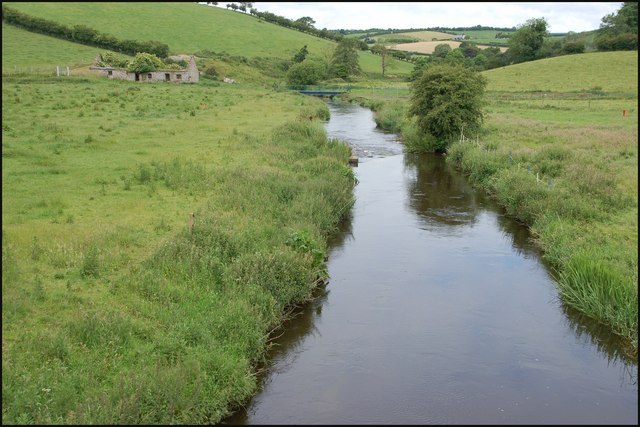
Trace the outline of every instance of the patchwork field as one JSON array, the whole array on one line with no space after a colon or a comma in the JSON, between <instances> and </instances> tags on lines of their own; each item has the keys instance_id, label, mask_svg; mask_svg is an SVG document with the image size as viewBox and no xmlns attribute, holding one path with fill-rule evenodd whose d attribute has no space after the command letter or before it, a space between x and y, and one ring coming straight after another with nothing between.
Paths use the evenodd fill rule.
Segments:
<instances>
[{"instance_id":1,"label":"patchwork field","mask_svg":"<svg viewBox=\"0 0 640 427\"><path fill-rule=\"evenodd\" d=\"M396 44L390 47L391 49L405 51L422 53L423 54L432 54L437 46L440 44L445 44L449 45L453 49L459 47L461 42L454 41L448 40L442 41L429 41L409 43ZM493 46L485 45L478 45L478 47L482 49L487 48ZM508 49L505 47L500 47L501 52L504 52Z\"/></svg>"}]
</instances>

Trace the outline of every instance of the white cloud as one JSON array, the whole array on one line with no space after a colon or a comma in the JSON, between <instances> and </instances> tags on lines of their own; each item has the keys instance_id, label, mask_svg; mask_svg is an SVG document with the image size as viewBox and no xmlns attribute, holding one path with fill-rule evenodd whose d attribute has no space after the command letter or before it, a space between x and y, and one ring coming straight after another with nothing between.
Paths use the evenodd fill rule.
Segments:
<instances>
[{"instance_id":1,"label":"white cloud","mask_svg":"<svg viewBox=\"0 0 640 427\"><path fill-rule=\"evenodd\" d=\"M598 29L602 18L609 13L615 13L622 6L622 2L486 2L482 3L460 2L254 2L253 7L262 12L267 11L294 20L308 15L316 21L315 27L319 29L352 29L387 28L406 29L410 28L486 26L511 28L525 23L529 18L546 18L550 32L561 33L572 31L579 32ZM222 1L219 6L224 7L226 3Z\"/></svg>"}]
</instances>

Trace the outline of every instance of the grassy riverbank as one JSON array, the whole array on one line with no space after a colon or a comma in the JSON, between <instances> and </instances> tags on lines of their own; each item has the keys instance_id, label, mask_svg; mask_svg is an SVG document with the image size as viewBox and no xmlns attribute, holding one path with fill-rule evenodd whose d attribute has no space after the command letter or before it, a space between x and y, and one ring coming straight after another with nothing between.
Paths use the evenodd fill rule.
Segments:
<instances>
[{"instance_id":1,"label":"grassy riverbank","mask_svg":"<svg viewBox=\"0 0 640 427\"><path fill-rule=\"evenodd\" d=\"M324 274L325 239L352 204L353 173L347 165L349 148L327 138L318 119L327 119L329 110L321 100L294 94L211 84L189 85L135 85L130 82L80 78L62 79L36 77L3 79L3 190L2 271L3 323L3 423L216 423L229 413L230 406L249 398L256 389L255 367L267 349L269 332L282 321L291 305L305 301Z\"/></svg>"},{"instance_id":2,"label":"grassy riverbank","mask_svg":"<svg viewBox=\"0 0 640 427\"><path fill-rule=\"evenodd\" d=\"M607 325L627 343L627 353L637 356L638 283L638 151L637 52L611 52L555 58L522 64L520 72L532 77L513 85L514 66L492 71L486 96L485 124L482 132L455 143L450 148L447 159L468 176L471 182L494 196L509 214L530 227L546 258L556 270L559 292L564 302ZM405 119L409 93L364 90L354 90L349 97L376 110L378 126L402 133L409 150L420 151L420 138L412 122ZM573 73L565 68L573 61L582 71L592 69L580 79L553 79L555 59L565 76ZM616 69L610 73L595 73L606 62ZM611 75L629 77L615 80ZM540 88L553 88L540 93Z\"/></svg>"}]
</instances>

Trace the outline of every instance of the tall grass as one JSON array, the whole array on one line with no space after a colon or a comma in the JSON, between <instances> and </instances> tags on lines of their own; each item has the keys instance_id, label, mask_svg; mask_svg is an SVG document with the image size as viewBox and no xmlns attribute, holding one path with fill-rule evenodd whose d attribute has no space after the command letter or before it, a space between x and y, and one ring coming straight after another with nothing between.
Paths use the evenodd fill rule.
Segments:
<instances>
[{"instance_id":1,"label":"tall grass","mask_svg":"<svg viewBox=\"0 0 640 427\"><path fill-rule=\"evenodd\" d=\"M632 277L622 275L616 268L611 266L607 261L599 259L598 254L594 252L583 251L574 255L561 272L558 279L558 284L562 298L567 304L596 319L601 319L604 323L613 325L615 332L629 340L632 346L637 348L638 337L637 333L638 321L637 277L635 284Z\"/></svg>"},{"instance_id":2,"label":"tall grass","mask_svg":"<svg viewBox=\"0 0 640 427\"><path fill-rule=\"evenodd\" d=\"M342 143L327 138L319 121L329 116L327 105L316 98L253 87L155 84L142 85L91 78L60 79L29 76L3 79L3 276L3 423L66 423L97 424L127 423L178 424L217 423L253 394L257 386L256 369L269 345L270 332L285 319L293 307L308 300L314 287L325 278L326 240L353 203L354 174L347 164L350 150Z\"/></svg>"}]
</instances>

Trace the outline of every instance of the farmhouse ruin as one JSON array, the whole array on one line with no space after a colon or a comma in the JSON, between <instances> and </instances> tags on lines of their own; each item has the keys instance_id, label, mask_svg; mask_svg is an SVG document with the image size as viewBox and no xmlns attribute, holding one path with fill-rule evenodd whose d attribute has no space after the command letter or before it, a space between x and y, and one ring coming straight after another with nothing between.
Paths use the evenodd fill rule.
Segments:
<instances>
[{"instance_id":1,"label":"farmhouse ruin","mask_svg":"<svg viewBox=\"0 0 640 427\"><path fill-rule=\"evenodd\" d=\"M123 68L106 66L102 67L98 66L91 66L90 69L96 71L100 74L110 79L119 79L133 81L137 81L154 82L161 81L179 83L195 83L199 82L200 74L195 61L195 57L191 55L186 69L160 69L144 73L140 73L130 72Z\"/></svg>"}]
</instances>

